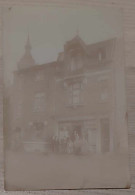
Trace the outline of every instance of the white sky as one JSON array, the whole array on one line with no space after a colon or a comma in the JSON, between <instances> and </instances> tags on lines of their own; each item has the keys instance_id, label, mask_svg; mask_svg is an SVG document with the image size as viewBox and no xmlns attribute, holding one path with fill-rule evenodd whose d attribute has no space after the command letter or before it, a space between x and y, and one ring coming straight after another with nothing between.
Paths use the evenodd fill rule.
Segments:
<instances>
[{"instance_id":1,"label":"white sky","mask_svg":"<svg viewBox=\"0 0 135 195\"><path fill-rule=\"evenodd\" d=\"M63 47L65 42L71 39L76 35L77 29L79 29L79 34L82 39L88 44L104 40L122 35L122 21L121 13L119 9L106 8L80 7L76 8L44 7L13 7L10 9L5 9L3 14L4 20L4 52L5 72L6 80L12 81L12 73L17 67L17 63L24 54L24 47L26 43L27 37L29 32L30 39L32 48L32 54L37 64L42 64L47 62L56 60L59 52L63 51Z\"/></svg>"}]
</instances>

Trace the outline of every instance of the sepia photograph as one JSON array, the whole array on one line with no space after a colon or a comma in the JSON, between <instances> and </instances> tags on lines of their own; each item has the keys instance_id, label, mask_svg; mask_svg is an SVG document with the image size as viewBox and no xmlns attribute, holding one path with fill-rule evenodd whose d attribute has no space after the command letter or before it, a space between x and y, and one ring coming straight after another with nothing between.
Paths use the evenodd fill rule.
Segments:
<instances>
[{"instance_id":1,"label":"sepia photograph","mask_svg":"<svg viewBox=\"0 0 135 195\"><path fill-rule=\"evenodd\" d=\"M126 102L125 85L125 70L122 9L111 8L76 6L61 7L57 6L36 7L28 6L23 7L15 6L3 8L3 54L1 59L4 63L4 162L5 170L4 177L5 190L34 190L57 189L122 188L130 188L130 183L128 160L127 110Z\"/></svg>"}]
</instances>

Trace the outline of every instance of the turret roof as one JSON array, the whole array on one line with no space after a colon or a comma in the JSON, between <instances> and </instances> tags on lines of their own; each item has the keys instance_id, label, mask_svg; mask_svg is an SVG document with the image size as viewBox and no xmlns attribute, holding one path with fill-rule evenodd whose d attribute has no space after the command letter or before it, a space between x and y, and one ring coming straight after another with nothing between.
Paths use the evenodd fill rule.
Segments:
<instances>
[{"instance_id":1,"label":"turret roof","mask_svg":"<svg viewBox=\"0 0 135 195\"><path fill-rule=\"evenodd\" d=\"M25 48L25 52L23 56L20 60L18 64L18 68L21 69L27 68L32 66L36 65L35 62L35 61L32 56L31 51L31 47L29 35L28 36Z\"/></svg>"}]
</instances>

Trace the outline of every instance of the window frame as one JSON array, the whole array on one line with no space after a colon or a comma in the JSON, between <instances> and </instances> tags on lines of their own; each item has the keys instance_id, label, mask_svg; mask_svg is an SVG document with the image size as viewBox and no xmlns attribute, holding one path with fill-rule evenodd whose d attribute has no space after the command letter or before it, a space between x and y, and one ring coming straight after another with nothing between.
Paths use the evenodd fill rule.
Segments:
<instances>
[{"instance_id":1,"label":"window frame","mask_svg":"<svg viewBox=\"0 0 135 195\"><path fill-rule=\"evenodd\" d=\"M69 99L69 105L73 105L74 106L82 104L81 103L81 82L76 82L74 83L73 83L68 86L68 90L69 96L68 95Z\"/></svg>"},{"instance_id":2,"label":"window frame","mask_svg":"<svg viewBox=\"0 0 135 195\"><path fill-rule=\"evenodd\" d=\"M36 112L34 113L38 112L37 113L42 112L44 112L45 108L45 93L43 92L38 92L40 93L36 93L34 96L34 100L33 105L34 103L33 108L33 112Z\"/></svg>"}]
</instances>

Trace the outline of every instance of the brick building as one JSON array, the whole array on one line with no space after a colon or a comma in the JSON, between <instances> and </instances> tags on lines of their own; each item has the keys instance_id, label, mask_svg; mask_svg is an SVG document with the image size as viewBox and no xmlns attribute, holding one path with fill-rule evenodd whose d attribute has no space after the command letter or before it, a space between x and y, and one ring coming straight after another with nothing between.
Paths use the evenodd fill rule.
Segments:
<instances>
[{"instance_id":1,"label":"brick building","mask_svg":"<svg viewBox=\"0 0 135 195\"><path fill-rule=\"evenodd\" d=\"M26 150L45 150L55 136L59 141L66 137L73 143L77 135L78 139L87 143L89 151L94 153L103 152L109 152L114 151L117 146L117 139L119 135L117 133L117 128L119 128L119 121L118 123L119 114L116 108L120 100L115 94L121 88L121 84L118 84L118 80L120 69L117 65L118 59L116 56L118 43L116 38L99 42L94 44L86 45L79 35L77 35L71 40L65 43L63 50L58 56L56 61L49 63L40 65L36 65L34 60L30 52L31 48L29 39L28 37L24 55L18 64L18 68L14 73L14 79L11 100L12 109L11 120L11 127L13 134L13 139L17 138L18 144L21 143Z\"/></svg>"}]
</instances>

